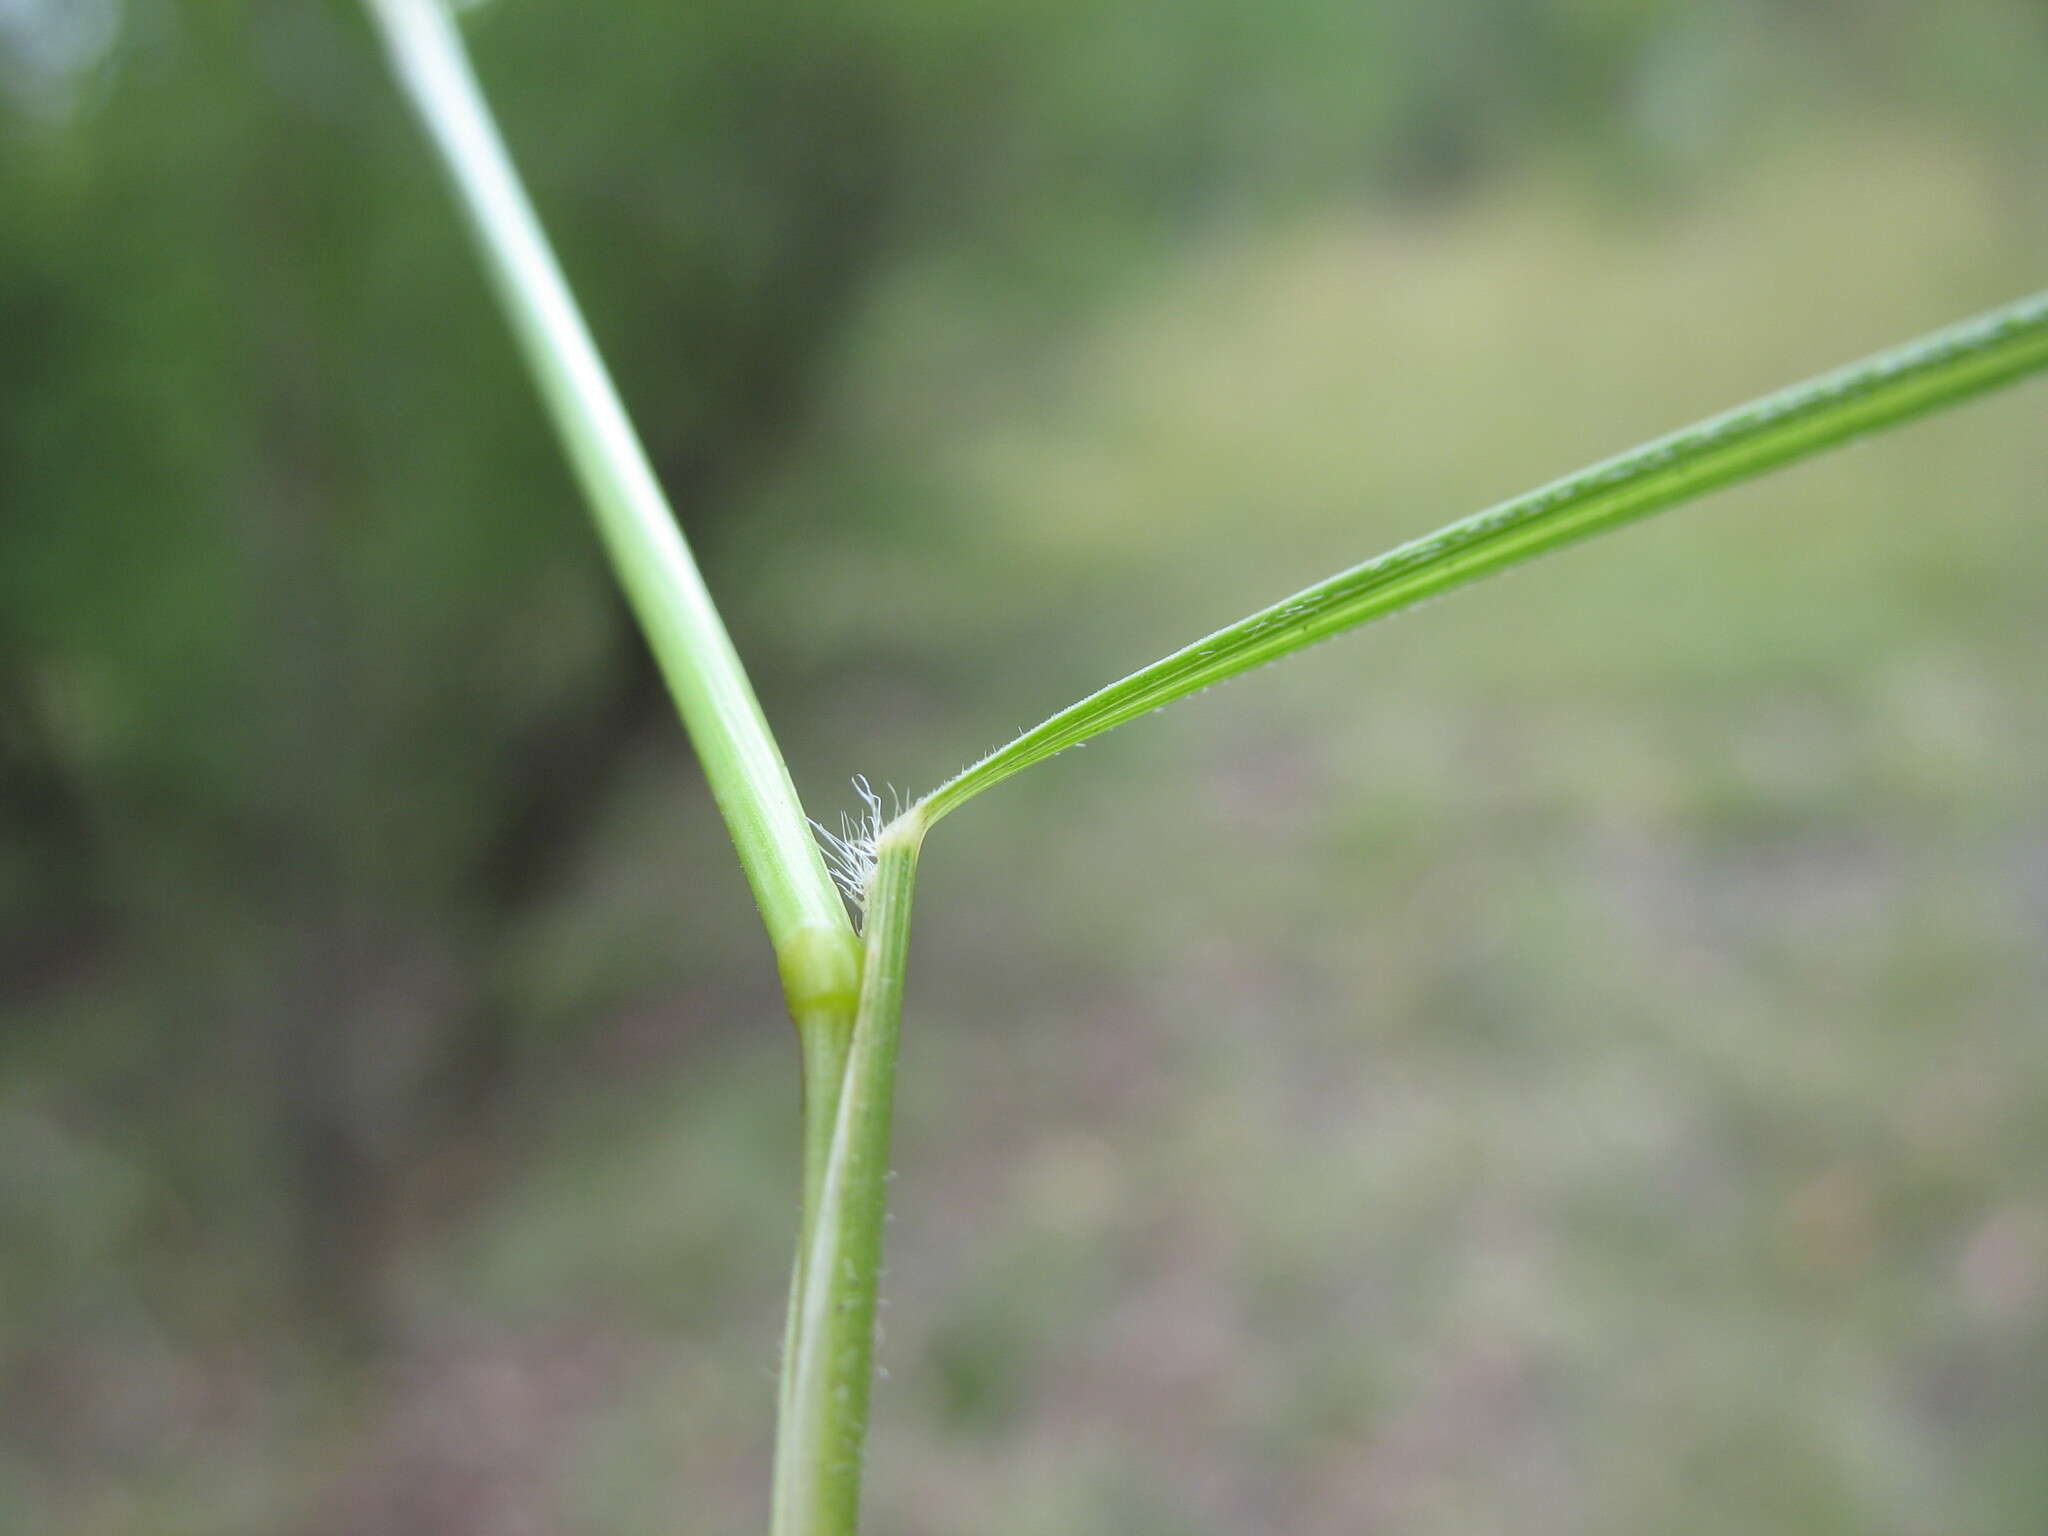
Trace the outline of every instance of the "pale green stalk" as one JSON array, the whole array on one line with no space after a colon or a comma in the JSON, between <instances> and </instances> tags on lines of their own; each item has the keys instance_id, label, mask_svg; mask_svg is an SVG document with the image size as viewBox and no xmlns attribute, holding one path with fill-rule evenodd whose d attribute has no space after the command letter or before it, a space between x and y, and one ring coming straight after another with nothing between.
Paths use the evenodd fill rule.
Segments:
<instances>
[{"instance_id":1,"label":"pale green stalk","mask_svg":"<svg viewBox=\"0 0 2048 1536\"><path fill-rule=\"evenodd\" d=\"M819 1213L802 1268L796 1351L785 1363L785 1411L778 1448L772 1536L850 1536L857 1530L865 1434L871 1385L874 1318L884 1228L892 1104L911 905L925 823L913 808L883 832L866 890L865 952L858 1018L835 1123Z\"/></svg>"},{"instance_id":2,"label":"pale green stalk","mask_svg":"<svg viewBox=\"0 0 2048 1536\"><path fill-rule=\"evenodd\" d=\"M615 570L670 687L749 880L796 1012L848 1012L857 981L857 949L844 907L821 859L787 770L743 668L491 118L455 28L438 0L364 0L384 37L395 70L443 161L513 329L585 493Z\"/></svg>"},{"instance_id":3,"label":"pale green stalk","mask_svg":"<svg viewBox=\"0 0 2048 1536\"><path fill-rule=\"evenodd\" d=\"M398 76L442 159L501 302L587 498L615 571L670 688L737 851L777 958L784 992L802 1044L805 1131L802 1213L784 1361L798 1357L805 1253L818 1208L852 1028L860 971L860 948L753 690L494 124L456 29L437 0L365 0Z\"/></svg>"},{"instance_id":4,"label":"pale green stalk","mask_svg":"<svg viewBox=\"0 0 2048 1536\"><path fill-rule=\"evenodd\" d=\"M865 1431L903 969L917 856L924 836L939 817L1000 780L1115 726L1335 634L1536 556L1862 435L1960 401L2048 366L2048 293L1948 328L1696 425L1444 528L1277 603L1091 695L980 761L911 807L882 832L866 895L865 974L849 1064L804 1278L799 1353L785 1365L787 1462L779 1464L775 1536L852 1536L857 1529L862 1440Z\"/></svg>"}]
</instances>

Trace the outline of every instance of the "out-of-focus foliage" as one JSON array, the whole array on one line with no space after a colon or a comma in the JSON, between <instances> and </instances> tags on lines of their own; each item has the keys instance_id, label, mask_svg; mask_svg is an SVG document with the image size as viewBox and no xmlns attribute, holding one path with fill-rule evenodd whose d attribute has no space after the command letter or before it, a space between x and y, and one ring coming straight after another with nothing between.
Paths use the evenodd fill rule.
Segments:
<instances>
[{"instance_id":1,"label":"out-of-focus foliage","mask_svg":"<svg viewBox=\"0 0 2048 1536\"><path fill-rule=\"evenodd\" d=\"M1661 533L1459 607L1468 647L1378 639L1232 692L1232 711L1100 754L974 818L994 856L937 849L911 1014L898 1397L882 1396L877 1495L903 1530L1493 1529L1618 1529L1724 1529L1701 1494L1762 1466L1740 1521L1761 1530L2025 1530L2048 1497L2015 1429L2038 1410L2048 1198L2023 1091L2041 924L1996 850L2036 847L2041 776L2024 510L2037 404L1929 435L1982 469L1817 475L1750 505L1747 537L1813 525L1825 604L1733 587ZM0 1526L34 1531L745 1529L758 1523L768 1371L794 1163L794 1081L765 946L454 218L351 7L311 0L17 0L0 6L0 1363ZM2038 284L2048 152L2048 28L2037 5L1547 0L945 3L598 5L491 0L467 20L482 76L818 811L853 768L922 784L1102 678L1377 546L1740 396ZM1954 539L1892 549L1886 507L1953 502ZM1743 1430L1788 1353L1830 1394ZM1062 1430L1126 1415L1140 1476ZM1954 625L1929 656L1868 660L1897 625ZM1584 637L1646 622L1641 668L1615 670ZM1697 1078L1609 1038L1646 1025ZM1627 945L1604 914L1620 889L1648 892ZM1675 1241L1652 1185L1707 1212ZM1672 597L1647 618L1629 572L1655 568ZM1422 1097L1345 1096L1369 1067ZM1142 570L1157 600L1107 604Z\"/></svg>"}]
</instances>

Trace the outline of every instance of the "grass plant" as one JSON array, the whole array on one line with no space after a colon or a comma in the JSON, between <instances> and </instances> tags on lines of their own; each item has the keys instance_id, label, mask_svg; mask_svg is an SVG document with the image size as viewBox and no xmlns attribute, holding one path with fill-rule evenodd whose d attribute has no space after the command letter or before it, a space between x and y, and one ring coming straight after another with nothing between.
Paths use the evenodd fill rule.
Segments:
<instances>
[{"instance_id":1,"label":"grass plant","mask_svg":"<svg viewBox=\"0 0 2048 1536\"><path fill-rule=\"evenodd\" d=\"M834 836L809 823L744 671L529 204L440 0L366 0L402 84L440 155L572 464L624 591L666 677L756 898L803 1048L804 1192L783 1354L773 1498L775 1536L850 1536L858 1524L895 1071L912 903L922 840L940 819L1007 778L1130 720L1371 621L1568 545L2048 369L2048 293L2035 295L1758 399L1487 509L1348 569L1200 639L1072 704L889 816L862 780L863 817ZM863 918L857 936L841 894Z\"/></svg>"}]
</instances>

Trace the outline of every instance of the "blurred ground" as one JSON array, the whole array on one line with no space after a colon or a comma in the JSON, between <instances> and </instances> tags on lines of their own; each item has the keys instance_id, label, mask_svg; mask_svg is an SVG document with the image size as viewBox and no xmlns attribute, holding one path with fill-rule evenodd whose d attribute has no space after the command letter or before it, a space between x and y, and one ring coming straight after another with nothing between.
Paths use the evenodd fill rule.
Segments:
<instances>
[{"instance_id":1,"label":"blurred ground","mask_svg":"<svg viewBox=\"0 0 2048 1536\"><path fill-rule=\"evenodd\" d=\"M933 837L913 945L868 1518L876 1532L2024 1532L2048 1524L2048 609L2039 384L1674 515L1311 654L1110 737L978 802ZM267 831L251 864L136 788L89 687L104 657L21 601L8 614L31 697L64 699L48 779L81 784L119 840L111 908L64 946L24 949L0 1062L0 1526L68 1532L732 1533L759 1529L795 1176L794 1047L730 856L674 729L649 720L552 771L602 783L535 899L430 906L358 871L264 923L310 854ZM922 790L980 750L1133 664L1404 537L1746 396L2036 287L2048 251L2038 160L1997 123L1907 100L1902 91L1774 108L1680 177L1620 175L1563 129L1440 194L1322 189L1265 215L1206 218L1113 258L986 232L901 246L862 270L795 421L720 470L713 581L822 816L853 772ZM436 650L433 626L350 642L368 677L566 671L634 699L551 470L498 581L556 606ZM456 844L430 806L388 826L371 772L323 766L281 794L292 816L410 871ZM459 751L345 688L377 728L339 740L419 775ZM326 1105L350 1152L326 1160L277 1119ZM1032 261L1103 263L1056 300L1033 294ZM489 1048L444 1060L439 1020L467 1019ZM450 523L483 515L459 480L434 484ZM515 709L496 752L546 757ZM307 1019L358 1053L298 1055ZM9 529L21 554L58 546L50 522ZM414 571L377 544L351 571Z\"/></svg>"}]
</instances>

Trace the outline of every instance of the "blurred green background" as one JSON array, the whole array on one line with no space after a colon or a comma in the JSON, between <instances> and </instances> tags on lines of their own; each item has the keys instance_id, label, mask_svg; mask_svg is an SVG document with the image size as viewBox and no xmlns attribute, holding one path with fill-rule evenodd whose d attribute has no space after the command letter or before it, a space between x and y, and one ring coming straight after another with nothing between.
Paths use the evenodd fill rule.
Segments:
<instances>
[{"instance_id":1,"label":"blurred green background","mask_svg":"<svg viewBox=\"0 0 2048 1536\"><path fill-rule=\"evenodd\" d=\"M1632 532L1252 678L1003 787L933 839L914 946L868 1510L876 1533L1889 1533L1934 1536L2048 1530L2048 643L2038 383ZM426 154L352 8L313 0L3 0L0 50L0 1530L433 1536L760 1531L796 1165L796 1055L743 884ZM836 815L856 770L913 792L1117 672L1408 535L1751 394L2040 286L2048 269L2048 12L2034 0L1435 0L592 5L496 0L467 17L480 69L816 813Z\"/></svg>"}]
</instances>

